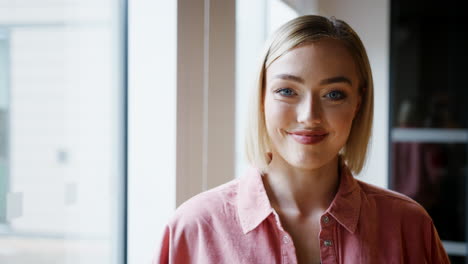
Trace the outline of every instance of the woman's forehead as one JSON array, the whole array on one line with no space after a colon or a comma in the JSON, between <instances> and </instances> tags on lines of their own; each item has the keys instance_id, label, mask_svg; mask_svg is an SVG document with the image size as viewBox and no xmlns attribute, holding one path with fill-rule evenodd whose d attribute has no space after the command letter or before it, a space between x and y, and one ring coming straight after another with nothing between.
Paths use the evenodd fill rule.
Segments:
<instances>
[{"instance_id":1,"label":"woman's forehead","mask_svg":"<svg viewBox=\"0 0 468 264\"><path fill-rule=\"evenodd\" d=\"M336 76L344 76L357 83L358 77L358 70L353 57L346 46L340 40L327 39L299 46L287 52L274 61L266 70L266 80L269 81L279 75L285 75L296 76L302 79L306 82L314 82L324 78L330 78Z\"/></svg>"}]
</instances>

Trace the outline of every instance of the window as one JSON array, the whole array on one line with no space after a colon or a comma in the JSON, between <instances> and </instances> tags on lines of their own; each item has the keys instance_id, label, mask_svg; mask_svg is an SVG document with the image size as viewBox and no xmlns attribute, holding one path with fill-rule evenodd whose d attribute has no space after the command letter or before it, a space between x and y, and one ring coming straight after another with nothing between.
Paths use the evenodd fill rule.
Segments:
<instances>
[{"instance_id":1,"label":"window","mask_svg":"<svg viewBox=\"0 0 468 264\"><path fill-rule=\"evenodd\" d=\"M423 6L407 1L392 1L391 10L391 89L392 96L391 125L391 146L390 187L411 197L423 205L431 216L447 251L453 263L465 263L467 254L466 243L466 203L467 176L468 116L466 110L467 94L464 75L467 70L466 64L468 40L464 37L465 29L462 22L463 15L460 8L451 1L440 3L428 2Z\"/></svg>"},{"instance_id":2,"label":"window","mask_svg":"<svg viewBox=\"0 0 468 264\"><path fill-rule=\"evenodd\" d=\"M0 13L0 263L120 263L123 259L123 222L124 216L122 196L124 176L124 105L123 42L123 5L119 1L89 0L53 1L2 1Z\"/></svg>"}]
</instances>

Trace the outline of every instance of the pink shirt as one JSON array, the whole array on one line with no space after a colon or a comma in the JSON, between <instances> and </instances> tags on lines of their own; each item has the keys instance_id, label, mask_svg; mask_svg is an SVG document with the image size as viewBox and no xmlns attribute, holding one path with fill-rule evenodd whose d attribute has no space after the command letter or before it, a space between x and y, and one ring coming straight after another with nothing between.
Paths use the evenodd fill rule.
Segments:
<instances>
[{"instance_id":1,"label":"pink shirt","mask_svg":"<svg viewBox=\"0 0 468 264\"><path fill-rule=\"evenodd\" d=\"M289 234L283 229L280 219L272 207L266 194L260 173L252 168L245 176L193 197L179 207L165 229L161 248L152 263L200 263L204 264L215 263L297 263L294 244ZM401 194L373 186L355 179L346 167L343 167L338 192L330 206L321 218L321 229L318 238L313 236L309 239L319 239L322 264L342 263L450 263L431 219L425 210L416 202Z\"/></svg>"}]
</instances>

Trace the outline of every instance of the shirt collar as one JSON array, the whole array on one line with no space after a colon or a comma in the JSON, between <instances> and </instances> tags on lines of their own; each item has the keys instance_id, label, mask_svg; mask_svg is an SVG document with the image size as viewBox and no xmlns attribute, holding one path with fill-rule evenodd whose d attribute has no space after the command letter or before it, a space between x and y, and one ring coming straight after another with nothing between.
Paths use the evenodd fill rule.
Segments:
<instances>
[{"instance_id":1,"label":"shirt collar","mask_svg":"<svg viewBox=\"0 0 468 264\"><path fill-rule=\"evenodd\" d=\"M261 174L256 168L250 168L247 173L240 179L237 200L237 207L240 223L244 234L246 234L254 229L270 215L273 211L264 187Z\"/></svg>"},{"instance_id":2,"label":"shirt collar","mask_svg":"<svg viewBox=\"0 0 468 264\"><path fill-rule=\"evenodd\" d=\"M264 187L261 174L256 168L250 168L245 176L240 179L237 200L237 207L240 224L245 235L254 229L270 215L273 211ZM340 181L338 190L336 195L330 206L325 212L331 215L346 229L353 234L356 229L360 213L361 203L360 189L357 181L344 163L341 163L340 170Z\"/></svg>"},{"instance_id":3,"label":"shirt collar","mask_svg":"<svg viewBox=\"0 0 468 264\"><path fill-rule=\"evenodd\" d=\"M347 166L342 162L340 166L340 174L341 174L339 187L334 199L329 207L326 212L333 216L342 226L346 228L349 232L354 233L356 229L359 218L361 207L361 200L360 189L359 185Z\"/></svg>"}]
</instances>

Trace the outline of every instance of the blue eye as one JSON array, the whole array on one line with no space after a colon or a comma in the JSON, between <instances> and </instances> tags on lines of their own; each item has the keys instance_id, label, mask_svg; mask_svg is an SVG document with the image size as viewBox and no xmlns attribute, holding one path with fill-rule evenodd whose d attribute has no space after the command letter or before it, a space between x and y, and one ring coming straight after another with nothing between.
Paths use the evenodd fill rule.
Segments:
<instances>
[{"instance_id":1,"label":"blue eye","mask_svg":"<svg viewBox=\"0 0 468 264\"><path fill-rule=\"evenodd\" d=\"M346 96L343 92L339 91L332 91L326 95L326 97L332 100L341 100L345 98L346 98Z\"/></svg>"},{"instance_id":2,"label":"blue eye","mask_svg":"<svg viewBox=\"0 0 468 264\"><path fill-rule=\"evenodd\" d=\"M296 94L292 89L288 88L283 88L276 91L276 93L278 93L283 96L290 97L296 95Z\"/></svg>"}]
</instances>

